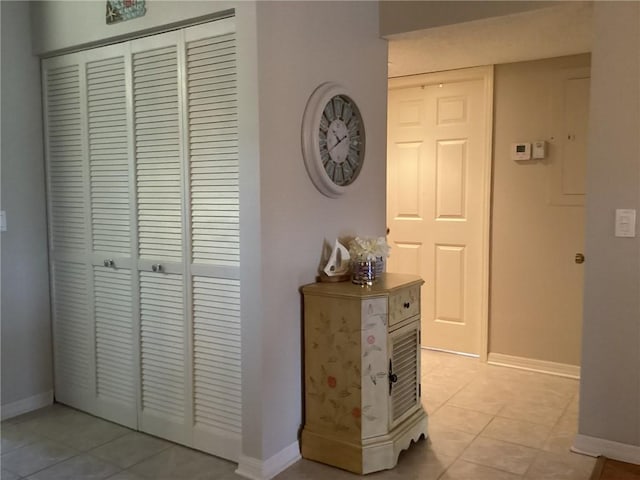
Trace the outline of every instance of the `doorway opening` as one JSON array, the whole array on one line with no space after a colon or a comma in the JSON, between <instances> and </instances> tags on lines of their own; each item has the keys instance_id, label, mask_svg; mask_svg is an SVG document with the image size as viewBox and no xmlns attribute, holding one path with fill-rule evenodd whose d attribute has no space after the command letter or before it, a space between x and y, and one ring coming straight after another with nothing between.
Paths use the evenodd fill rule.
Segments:
<instances>
[{"instance_id":1,"label":"doorway opening","mask_svg":"<svg viewBox=\"0 0 640 480\"><path fill-rule=\"evenodd\" d=\"M493 147L490 189L491 205L487 223L490 227L491 244L486 246L485 255L490 274L486 296L486 335L477 339L481 359L493 363L579 378L580 345L582 312L582 266L574 262L575 255L583 251L584 153L590 57L588 53L571 55L557 42L557 48L513 54L505 61L499 53L463 59L428 45L443 45L444 32L441 28L437 34L426 34L421 40L415 32L404 41L395 36L390 45L390 102L393 98L394 82L408 81L447 63L456 68L485 63L494 65L493 132L487 143ZM464 248L454 242L435 242L426 254L435 265L436 254L440 254L441 277L424 278L434 285L459 285L460 271L468 272L462 261ZM417 258L418 242L405 240L403 245L394 245L393 210L399 211L393 193L388 193L388 215L392 252L388 270L409 271L410 254ZM544 158L519 162L512 160L511 148L517 143L533 143L538 141L545 147ZM418 48L425 58L430 51L431 65L420 70L415 53L402 53L401 47ZM423 295L423 313L436 309L437 292ZM497 29L506 45L517 33L504 28ZM389 189L396 181L397 169L389 163ZM451 295L448 303L441 303L449 298L443 293L440 306L454 305L460 294ZM423 346L440 348L429 343L429 328L424 325ZM480 46L478 25L467 24ZM466 25L451 26L451 35L459 35ZM393 139L390 125L389 136L389 162L392 157ZM413 54L411 67L403 71L401 67ZM444 350L477 353L467 349L459 349L444 346ZM589 51L585 47L574 42L574 51ZM409 165L408 148L404 148L404 165ZM394 110L390 103L389 110L390 122ZM458 50L470 45L456 43ZM494 25L500 24L501 19L494 18ZM472 52L482 51L475 44ZM449 61L454 56L458 64ZM446 194L448 200L456 195ZM394 266L394 255L399 263ZM447 58L438 64L438 58Z\"/></svg>"}]
</instances>

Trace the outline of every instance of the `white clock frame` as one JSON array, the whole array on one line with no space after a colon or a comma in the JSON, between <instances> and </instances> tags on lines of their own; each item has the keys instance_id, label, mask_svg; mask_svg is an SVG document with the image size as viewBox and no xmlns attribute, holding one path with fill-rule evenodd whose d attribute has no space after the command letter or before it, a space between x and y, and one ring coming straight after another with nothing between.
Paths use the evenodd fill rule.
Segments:
<instances>
[{"instance_id":1,"label":"white clock frame","mask_svg":"<svg viewBox=\"0 0 640 480\"><path fill-rule=\"evenodd\" d=\"M306 169L313 183L320 192L329 198L337 198L346 192L353 183L361 171L364 161L366 137L362 115L356 102L343 86L335 82L326 82L317 87L308 100L303 116L302 127L302 152ZM346 96L352 101L357 110L356 112L360 119L362 127L361 158L359 167L352 182L346 186L336 185L326 172L321 159L318 133L322 114L328 101L339 95Z\"/></svg>"}]
</instances>

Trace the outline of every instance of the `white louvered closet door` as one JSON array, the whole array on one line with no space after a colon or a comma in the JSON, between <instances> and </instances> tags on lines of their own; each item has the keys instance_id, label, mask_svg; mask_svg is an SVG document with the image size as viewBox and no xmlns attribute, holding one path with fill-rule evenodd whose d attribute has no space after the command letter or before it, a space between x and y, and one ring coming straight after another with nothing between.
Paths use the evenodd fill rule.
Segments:
<instances>
[{"instance_id":1,"label":"white louvered closet door","mask_svg":"<svg viewBox=\"0 0 640 480\"><path fill-rule=\"evenodd\" d=\"M185 31L187 80L184 86L188 105L188 139L191 259L191 283L193 346L193 407L194 447L237 461L241 446L241 382L239 249L238 118L235 27L232 18L207 26L193 27Z\"/></svg>"},{"instance_id":2,"label":"white louvered closet door","mask_svg":"<svg viewBox=\"0 0 640 480\"><path fill-rule=\"evenodd\" d=\"M96 402L92 413L131 427L137 427L137 390L138 386L137 351L137 314L135 290L136 276L132 269L132 257L135 237L133 211L134 203L130 194L133 174L130 159L132 150L131 119L128 90L131 84L127 43L86 51L87 152L89 168L91 242L90 260L92 271L95 360L95 388Z\"/></svg>"},{"instance_id":3,"label":"white louvered closet door","mask_svg":"<svg viewBox=\"0 0 640 480\"><path fill-rule=\"evenodd\" d=\"M130 125L127 115L125 47L118 45L46 60L43 64L43 83L45 88L46 130L52 269L52 295L54 308L55 399L133 428L137 425L135 349L131 264L130 179L129 169Z\"/></svg>"},{"instance_id":4,"label":"white louvered closet door","mask_svg":"<svg viewBox=\"0 0 640 480\"><path fill-rule=\"evenodd\" d=\"M56 398L72 406L143 431L237 461L241 446L241 390L239 237L238 130L235 30L234 18L42 61L46 114L48 180L54 322Z\"/></svg>"},{"instance_id":5,"label":"white louvered closet door","mask_svg":"<svg viewBox=\"0 0 640 480\"><path fill-rule=\"evenodd\" d=\"M89 272L87 262L88 236L86 218L88 208L85 153L85 134L83 122L85 105L83 100L84 84L80 59L70 56L66 56L48 60L43 63L43 75L45 135L47 170L49 233L53 329L55 341L54 356L55 387L56 398L63 402L78 406L90 405L93 390L90 303Z\"/></svg>"},{"instance_id":6,"label":"white louvered closet door","mask_svg":"<svg viewBox=\"0 0 640 480\"><path fill-rule=\"evenodd\" d=\"M184 171L183 135L181 117L183 106L180 96L180 72L181 50L179 46L180 31L132 41L133 98L138 236L138 268L140 272L140 307L141 395L140 428L144 431L185 444L191 445L190 372L189 363L190 353L187 304L185 300L184 223Z\"/></svg>"}]
</instances>

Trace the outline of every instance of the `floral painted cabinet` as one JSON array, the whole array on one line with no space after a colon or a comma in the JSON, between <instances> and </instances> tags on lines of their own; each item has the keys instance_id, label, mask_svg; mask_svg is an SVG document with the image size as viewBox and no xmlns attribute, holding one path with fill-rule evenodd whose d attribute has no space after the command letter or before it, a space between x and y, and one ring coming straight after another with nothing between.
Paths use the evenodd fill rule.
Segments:
<instances>
[{"instance_id":1,"label":"floral painted cabinet","mask_svg":"<svg viewBox=\"0 0 640 480\"><path fill-rule=\"evenodd\" d=\"M392 468L396 465L399 453L422 436L427 436L427 417L420 402L420 287L424 281L414 275L384 274L378 283L370 287L362 287L349 282L335 283L318 283L301 287L304 298L305 421L301 442L303 457L362 474Z\"/></svg>"}]
</instances>

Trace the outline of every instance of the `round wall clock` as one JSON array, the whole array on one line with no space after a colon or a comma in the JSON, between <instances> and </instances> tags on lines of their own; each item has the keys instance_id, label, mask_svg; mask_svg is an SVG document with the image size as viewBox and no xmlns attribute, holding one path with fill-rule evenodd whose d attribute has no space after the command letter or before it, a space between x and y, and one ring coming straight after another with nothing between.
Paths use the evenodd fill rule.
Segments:
<instances>
[{"instance_id":1,"label":"round wall clock","mask_svg":"<svg viewBox=\"0 0 640 480\"><path fill-rule=\"evenodd\" d=\"M306 168L311 179L320 192L329 197L335 198L343 194L359 175L363 164L365 151L365 132L361 114L356 104L338 83L328 82L319 86L312 94L305 109L302 126L302 152Z\"/></svg>"}]
</instances>

